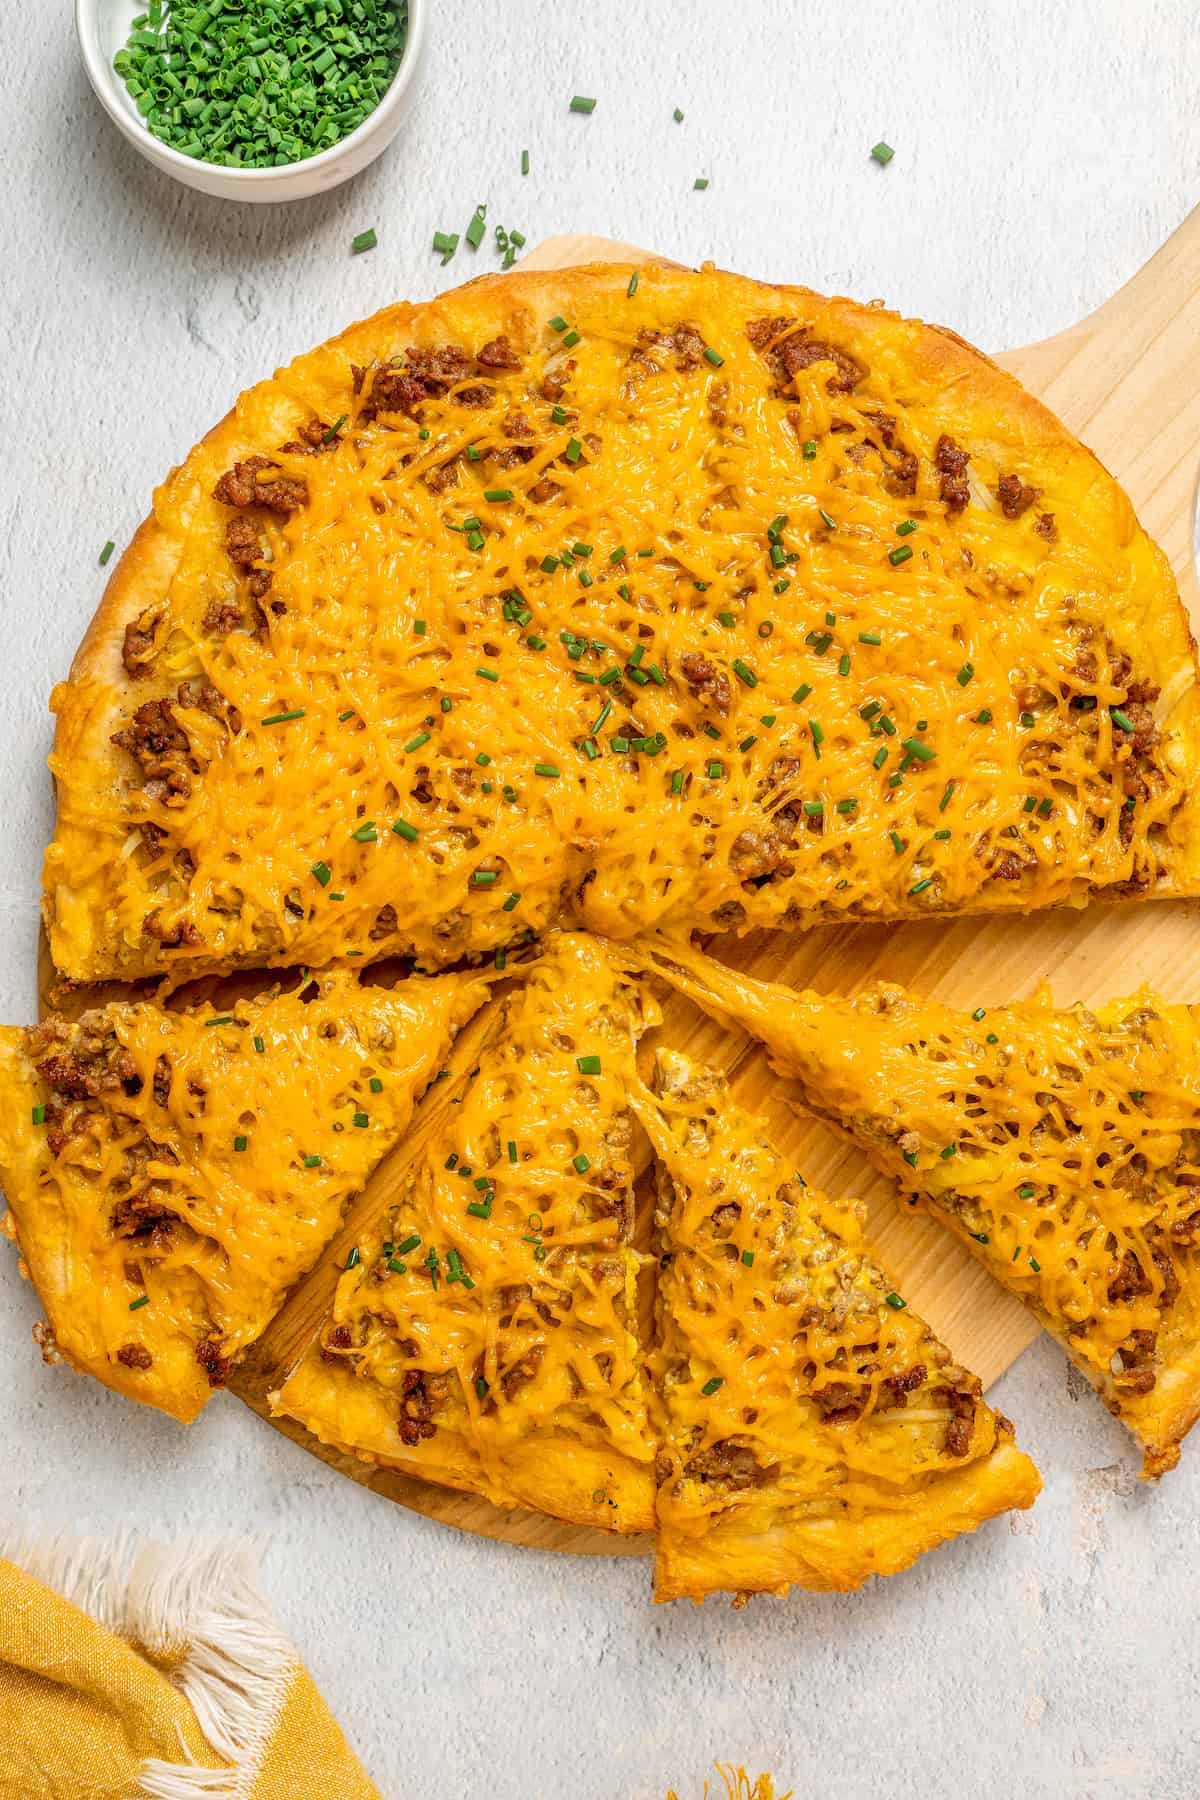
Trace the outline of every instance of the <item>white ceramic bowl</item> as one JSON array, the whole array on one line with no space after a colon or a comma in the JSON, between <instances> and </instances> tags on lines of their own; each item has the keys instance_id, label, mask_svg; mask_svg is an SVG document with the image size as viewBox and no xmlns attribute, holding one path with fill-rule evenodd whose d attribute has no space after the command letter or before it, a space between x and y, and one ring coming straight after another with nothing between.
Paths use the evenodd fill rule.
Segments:
<instances>
[{"instance_id":1,"label":"white ceramic bowl","mask_svg":"<svg viewBox=\"0 0 1200 1800\"><path fill-rule=\"evenodd\" d=\"M428 0L408 0L409 22L405 51L391 83L379 104L357 129L329 149L297 163L262 169L234 169L186 156L164 144L148 130L124 84L113 68L113 57L127 39L132 20L146 10L145 0L75 0L76 27L82 56L91 85L112 121L149 162L186 185L223 198L251 202L273 202L297 199L333 189L363 169L381 153L394 136L412 100L422 48Z\"/></svg>"}]
</instances>

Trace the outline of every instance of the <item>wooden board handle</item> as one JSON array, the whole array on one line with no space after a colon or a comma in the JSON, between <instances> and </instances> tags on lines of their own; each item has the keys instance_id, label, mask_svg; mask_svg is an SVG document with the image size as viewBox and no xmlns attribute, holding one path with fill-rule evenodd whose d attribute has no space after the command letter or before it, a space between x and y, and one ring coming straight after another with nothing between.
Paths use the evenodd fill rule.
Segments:
<instances>
[{"instance_id":1,"label":"wooden board handle","mask_svg":"<svg viewBox=\"0 0 1200 1800\"><path fill-rule=\"evenodd\" d=\"M1144 526L1169 556L1192 620L1200 619L1200 597L1193 550L1200 443L1200 210L1195 209L1163 247L1120 291L1082 322L1055 337L996 358L1032 387L1117 476L1128 490Z\"/></svg>"}]
</instances>

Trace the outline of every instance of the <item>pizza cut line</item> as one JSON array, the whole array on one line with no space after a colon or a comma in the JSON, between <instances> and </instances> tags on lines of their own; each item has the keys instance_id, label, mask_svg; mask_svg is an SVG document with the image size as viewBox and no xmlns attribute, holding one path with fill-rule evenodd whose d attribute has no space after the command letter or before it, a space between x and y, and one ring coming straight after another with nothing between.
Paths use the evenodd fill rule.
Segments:
<instances>
[{"instance_id":1,"label":"pizza cut line","mask_svg":"<svg viewBox=\"0 0 1200 1800\"><path fill-rule=\"evenodd\" d=\"M741 975L683 944L652 948L646 962L698 1004L756 1036L803 1106L849 1134L876 1166L958 1237L997 1279L1031 1309L1142 1447L1146 1478L1171 1470L1200 1408L1200 1017L1194 1007L1170 1004L1151 991L1099 1005L1054 1009L1045 991L1032 1002L962 1012L882 981L849 1000L794 990Z\"/></svg>"},{"instance_id":2,"label":"pizza cut line","mask_svg":"<svg viewBox=\"0 0 1200 1800\"><path fill-rule=\"evenodd\" d=\"M78 981L415 953L428 968L487 954L562 922L626 938L649 929L750 928L1077 905L1094 895L1195 893L1200 870L1195 651L1169 569L1111 477L1016 381L952 335L873 307L720 273L600 267L482 280L425 305L390 307L249 390L161 488L53 705L58 824L44 864L45 916L56 966Z\"/></svg>"}]
</instances>

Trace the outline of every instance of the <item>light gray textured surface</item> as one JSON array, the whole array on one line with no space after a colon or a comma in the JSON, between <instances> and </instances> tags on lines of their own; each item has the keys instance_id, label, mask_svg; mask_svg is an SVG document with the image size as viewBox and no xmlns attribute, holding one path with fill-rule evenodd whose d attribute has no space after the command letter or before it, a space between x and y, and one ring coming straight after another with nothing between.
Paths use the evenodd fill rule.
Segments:
<instances>
[{"instance_id":1,"label":"light gray textured surface","mask_svg":"<svg viewBox=\"0 0 1200 1800\"><path fill-rule=\"evenodd\" d=\"M231 208L178 189L123 146L84 87L63 7L36 8L4 58L8 215L0 337L8 397L0 613L0 786L9 848L0 868L0 1015L31 1015L39 854L50 827L46 696L100 597L99 546L128 539L158 478L251 379L374 307L495 265L489 248L442 271L427 249L435 227L463 229L477 200L530 237L586 228L748 271L890 300L996 349L1054 332L1100 302L1158 246L1198 197L1200 52L1192 0L1026 5L747 0L734 7L650 0L600 7L434 0L429 60L414 117L389 156L343 192L284 211ZM222 1398L190 1432L37 1360L28 1334L38 1307L7 1256L0 1267L0 1527L254 1534L267 1540L266 1581L319 1682L387 1796L656 1800L672 1781L692 1796L714 1755L773 1769L802 1796L1122 1796L1182 1800L1198 1792L1200 1450L1156 1491L1139 1488L1124 1438L1043 1342L996 1390L1048 1480L1035 1512L926 1558L913 1572L855 1597L652 1610L645 1565L528 1554L452 1534L357 1490ZM373 223L379 250L352 259L350 235ZM880 135L897 148L886 172L866 157ZM567 114L574 91L599 97L591 119Z\"/></svg>"}]
</instances>

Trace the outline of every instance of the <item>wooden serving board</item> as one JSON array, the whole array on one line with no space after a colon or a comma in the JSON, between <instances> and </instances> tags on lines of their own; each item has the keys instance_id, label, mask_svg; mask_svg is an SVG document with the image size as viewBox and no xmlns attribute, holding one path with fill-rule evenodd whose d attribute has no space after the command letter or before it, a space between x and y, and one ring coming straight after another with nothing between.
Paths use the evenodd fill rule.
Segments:
<instances>
[{"instance_id":1,"label":"wooden serving board","mask_svg":"<svg viewBox=\"0 0 1200 1800\"><path fill-rule=\"evenodd\" d=\"M1195 630L1200 624L1193 546L1200 408L1200 208L1117 296L1065 333L997 358L1042 398L1123 482L1146 528L1169 555ZM789 941L776 936L722 940L716 951L736 967L796 985L848 993L883 975L959 1005L997 1004L1027 995L1045 979L1061 1003L1123 995L1150 981L1173 999L1200 1002L1200 902L1111 905L1029 918L823 929ZM890 1185L821 1125L793 1111L760 1052L742 1036L719 1028L675 997L667 1003L664 1030L675 1044L728 1069L739 1100L766 1118L779 1145L817 1185L862 1196L869 1204L874 1240L907 1297L987 1385L1006 1370L1038 1332L1033 1321L942 1228L898 1208ZM499 1511L486 1502L367 1465L320 1445L301 1428L271 1416L267 1398L313 1339L333 1291L337 1270L367 1222L388 1208L412 1141L379 1167L320 1265L295 1292L231 1381L235 1392L274 1427L360 1483L429 1518L512 1543L591 1554L643 1554L650 1546L646 1539L621 1540L528 1513ZM526 267L556 269L593 261L662 261L641 249L597 237L565 236L549 240L524 259ZM416 1132L435 1131L457 1081L472 1067L489 1025L483 1017L466 1029L455 1047L451 1076L420 1106Z\"/></svg>"}]
</instances>

